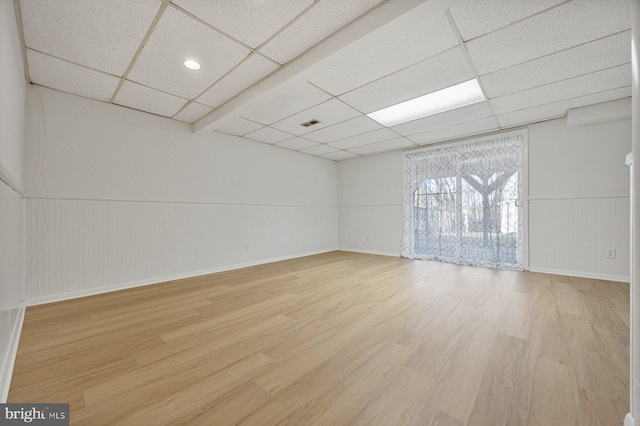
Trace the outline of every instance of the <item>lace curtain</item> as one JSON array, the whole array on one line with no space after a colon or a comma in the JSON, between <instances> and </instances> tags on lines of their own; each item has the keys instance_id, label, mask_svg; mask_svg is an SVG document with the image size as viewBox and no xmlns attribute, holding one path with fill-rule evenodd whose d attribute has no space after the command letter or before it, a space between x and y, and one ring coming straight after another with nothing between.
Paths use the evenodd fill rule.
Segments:
<instances>
[{"instance_id":1,"label":"lace curtain","mask_svg":"<svg viewBox=\"0 0 640 426\"><path fill-rule=\"evenodd\" d=\"M522 169L523 149L522 136L518 135L412 153L405 155L404 216L401 256L409 258L434 260L480 266L522 270Z\"/></svg>"}]
</instances>

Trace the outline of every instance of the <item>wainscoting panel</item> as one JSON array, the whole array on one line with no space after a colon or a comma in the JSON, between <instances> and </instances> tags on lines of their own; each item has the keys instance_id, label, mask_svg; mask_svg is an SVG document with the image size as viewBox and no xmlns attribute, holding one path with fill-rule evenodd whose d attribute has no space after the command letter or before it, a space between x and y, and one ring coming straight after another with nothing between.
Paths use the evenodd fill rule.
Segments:
<instances>
[{"instance_id":1,"label":"wainscoting panel","mask_svg":"<svg viewBox=\"0 0 640 426\"><path fill-rule=\"evenodd\" d=\"M24 202L20 195L0 179L0 403L5 402L8 393L12 370L19 339L24 311L24 250L25 246L24 227Z\"/></svg>"},{"instance_id":2,"label":"wainscoting panel","mask_svg":"<svg viewBox=\"0 0 640 426\"><path fill-rule=\"evenodd\" d=\"M629 281L630 235L630 209L628 197L613 197L609 198L557 199L537 199L529 201L530 270L534 271L554 273L622 281ZM606 259L606 249L615 249L615 259Z\"/></svg>"},{"instance_id":3,"label":"wainscoting panel","mask_svg":"<svg viewBox=\"0 0 640 426\"><path fill-rule=\"evenodd\" d=\"M335 249L337 245L337 216L335 206L287 206L111 201L28 199L27 204L27 244L28 250L27 299L86 292L95 289L131 283L161 281L167 277L195 275L204 271L219 270L276 258L294 257L301 254Z\"/></svg>"}]
</instances>

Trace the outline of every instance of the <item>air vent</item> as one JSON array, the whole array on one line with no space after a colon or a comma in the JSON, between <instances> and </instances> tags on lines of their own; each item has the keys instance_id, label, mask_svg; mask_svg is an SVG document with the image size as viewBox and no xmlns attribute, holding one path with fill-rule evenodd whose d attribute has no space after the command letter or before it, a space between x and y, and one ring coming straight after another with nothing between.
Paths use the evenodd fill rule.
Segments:
<instances>
[{"instance_id":1,"label":"air vent","mask_svg":"<svg viewBox=\"0 0 640 426\"><path fill-rule=\"evenodd\" d=\"M320 123L318 120L314 119L304 123L301 123L301 126L305 127L309 127L314 125Z\"/></svg>"}]
</instances>

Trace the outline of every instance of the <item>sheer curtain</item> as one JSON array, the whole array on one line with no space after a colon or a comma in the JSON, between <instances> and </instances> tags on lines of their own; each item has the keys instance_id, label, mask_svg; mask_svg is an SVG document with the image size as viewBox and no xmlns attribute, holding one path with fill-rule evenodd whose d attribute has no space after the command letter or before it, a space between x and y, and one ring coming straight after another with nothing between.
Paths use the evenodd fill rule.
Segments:
<instances>
[{"instance_id":1,"label":"sheer curtain","mask_svg":"<svg viewBox=\"0 0 640 426\"><path fill-rule=\"evenodd\" d=\"M504 137L498 137L473 143L449 146L405 155L404 216L401 256L409 258L437 260L462 264L523 270L522 255L523 227L522 222L523 135Z\"/></svg>"}]
</instances>

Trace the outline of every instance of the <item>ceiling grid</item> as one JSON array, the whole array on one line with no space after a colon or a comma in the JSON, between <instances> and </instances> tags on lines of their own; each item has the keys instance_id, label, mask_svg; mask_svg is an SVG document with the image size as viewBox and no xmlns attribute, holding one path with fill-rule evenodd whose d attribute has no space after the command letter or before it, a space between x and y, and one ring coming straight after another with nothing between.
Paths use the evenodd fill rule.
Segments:
<instances>
[{"instance_id":1,"label":"ceiling grid","mask_svg":"<svg viewBox=\"0 0 640 426\"><path fill-rule=\"evenodd\" d=\"M460 138L564 116L568 109L630 97L630 26L627 0L352 0L273 0L258 2L251 0L135 0L85 0L80 4L72 0L17 0L16 17L23 36L27 78L31 83L193 124L194 131L214 130L336 161ZM477 104L385 128L365 114L476 78L487 100ZM189 58L203 65L199 71L188 70L181 63ZM319 121L308 127L300 125L310 121Z\"/></svg>"}]
</instances>

